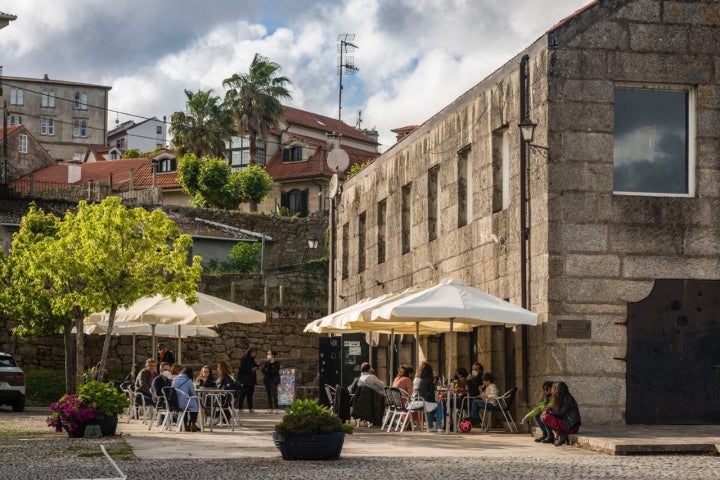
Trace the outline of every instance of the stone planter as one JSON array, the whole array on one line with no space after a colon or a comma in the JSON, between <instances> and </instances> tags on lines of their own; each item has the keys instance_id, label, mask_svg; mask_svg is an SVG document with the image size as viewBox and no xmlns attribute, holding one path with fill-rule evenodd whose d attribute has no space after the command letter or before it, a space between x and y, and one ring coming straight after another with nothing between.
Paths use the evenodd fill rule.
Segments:
<instances>
[{"instance_id":1,"label":"stone planter","mask_svg":"<svg viewBox=\"0 0 720 480\"><path fill-rule=\"evenodd\" d=\"M295 436L284 437L273 431L273 440L276 446L280 450L283 460L337 460L340 455L344 441L345 433L341 432L321 435Z\"/></svg>"},{"instance_id":2,"label":"stone planter","mask_svg":"<svg viewBox=\"0 0 720 480\"><path fill-rule=\"evenodd\" d=\"M118 420L118 415L116 414L108 417L102 417L98 419L98 423L103 436L114 436L117 428Z\"/></svg>"}]
</instances>

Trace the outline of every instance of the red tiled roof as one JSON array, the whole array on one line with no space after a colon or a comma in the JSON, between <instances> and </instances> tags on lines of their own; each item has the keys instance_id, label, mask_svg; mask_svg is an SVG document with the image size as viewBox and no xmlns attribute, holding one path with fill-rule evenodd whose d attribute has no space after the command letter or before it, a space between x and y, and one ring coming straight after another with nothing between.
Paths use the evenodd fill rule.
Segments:
<instances>
[{"instance_id":1,"label":"red tiled roof","mask_svg":"<svg viewBox=\"0 0 720 480\"><path fill-rule=\"evenodd\" d=\"M113 189L121 190L129 188L130 169L135 169L134 188L141 189L152 187L151 160L146 158L135 158L133 159L123 159L106 162L91 162L77 165L81 172L80 181L72 184L77 185L83 185L91 181L107 184L109 180L109 174L113 173ZM43 182L68 184L68 164L61 163L47 167L37 171L32 174L35 182ZM156 185L163 188L179 188L176 172L157 174ZM25 181L29 180L29 175L18 179L18 181Z\"/></svg>"},{"instance_id":2,"label":"red tiled roof","mask_svg":"<svg viewBox=\"0 0 720 480\"><path fill-rule=\"evenodd\" d=\"M292 107L284 106L285 120L289 123L300 125L329 133L333 132L342 134L342 136L351 138L373 144L378 144L375 139L367 135L361 130L354 127L350 126L339 120L314 113L301 110Z\"/></svg>"},{"instance_id":3,"label":"red tiled roof","mask_svg":"<svg viewBox=\"0 0 720 480\"><path fill-rule=\"evenodd\" d=\"M275 180L284 180L305 178L312 177L331 177L335 172L329 168L326 161L328 152L326 148L325 142L314 138L296 134L291 136L306 145L313 146L317 148L313 155L305 161L293 162L283 162L282 157L282 149L278 150L269 161L266 167L268 174ZM347 146L341 148L348 153L349 159L349 166L359 163L364 163L379 156L379 153L374 153L359 149Z\"/></svg>"},{"instance_id":4,"label":"red tiled roof","mask_svg":"<svg viewBox=\"0 0 720 480\"><path fill-rule=\"evenodd\" d=\"M571 20L585 11L590 9L598 3L598 0L592 0L591 2L568 16L562 19L552 27L548 31L548 33L553 31L565 24L571 21Z\"/></svg>"},{"instance_id":5,"label":"red tiled roof","mask_svg":"<svg viewBox=\"0 0 720 480\"><path fill-rule=\"evenodd\" d=\"M14 133L24 127L21 126L23 125L11 125L7 127L8 137L9 137ZM4 133L2 128L0 128L0 139L1 141L4 137Z\"/></svg>"}]
</instances>

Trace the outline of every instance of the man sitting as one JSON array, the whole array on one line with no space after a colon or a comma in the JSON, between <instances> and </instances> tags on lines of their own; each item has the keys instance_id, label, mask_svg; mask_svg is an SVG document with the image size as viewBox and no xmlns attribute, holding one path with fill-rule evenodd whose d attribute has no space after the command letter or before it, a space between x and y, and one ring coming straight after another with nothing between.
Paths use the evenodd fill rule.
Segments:
<instances>
[{"instance_id":1,"label":"man sitting","mask_svg":"<svg viewBox=\"0 0 720 480\"><path fill-rule=\"evenodd\" d=\"M470 412L470 420L474 426L479 426L481 422L480 421L479 414L480 410L484 410L486 406L491 407L497 407L497 398L499 395L498 387L494 383L494 376L489 372L482 375L482 391L479 396L479 398L472 401Z\"/></svg>"},{"instance_id":2,"label":"man sitting","mask_svg":"<svg viewBox=\"0 0 720 480\"><path fill-rule=\"evenodd\" d=\"M376 392L384 396L384 389L385 385L383 381L378 378L374 373L371 366L368 362L361 363L361 374L358 380L357 387L368 387L372 389Z\"/></svg>"},{"instance_id":3,"label":"man sitting","mask_svg":"<svg viewBox=\"0 0 720 480\"><path fill-rule=\"evenodd\" d=\"M148 358L145 363L145 367L138 374L135 381L135 394L140 393L144 399L145 405L154 405L153 394L151 389L152 381L155 376L156 368L156 362L153 358ZM142 404L140 398L136 395L135 404Z\"/></svg>"}]
</instances>

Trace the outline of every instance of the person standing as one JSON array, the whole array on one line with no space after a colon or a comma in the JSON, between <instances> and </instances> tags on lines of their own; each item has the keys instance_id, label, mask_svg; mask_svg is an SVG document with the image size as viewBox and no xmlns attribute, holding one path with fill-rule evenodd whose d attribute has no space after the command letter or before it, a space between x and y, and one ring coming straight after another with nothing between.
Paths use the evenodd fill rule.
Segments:
<instances>
[{"instance_id":1,"label":"person standing","mask_svg":"<svg viewBox=\"0 0 720 480\"><path fill-rule=\"evenodd\" d=\"M262 367L262 372L264 376L263 381L266 391L270 413L275 413L278 409L278 387L280 384L280 364L276 359L277 355L277 351L269 350L267 353L267 358Z\"/></svg>"},{"instance_id":2,"label":"person standing","mask_svg":"<svg viewBox=\"0 0 720 480\"><path fill-rule=\"evenodd\" d=\"M257 349L251 346L246 352L240 363L237 378L237 382L243 387L238 399L238 410L242 411L246 397L249 413L255 413L253 407L254 407L253 400L254 393L256 382L256 372L259 365L256 359Z\"/></svg>"},{"instance_id":3,"label":"person standing","mask_svg":"<svg viewBox=\"0 0 720 480\"><path fill-rule=\"evenodd\" d=\"M161 364L164 362L171 364L171 365L175 363L175 357L173 352L166 349L165 343L159 343L158 346L157 360L157 364Z\"/></svg>"}]
</instances>

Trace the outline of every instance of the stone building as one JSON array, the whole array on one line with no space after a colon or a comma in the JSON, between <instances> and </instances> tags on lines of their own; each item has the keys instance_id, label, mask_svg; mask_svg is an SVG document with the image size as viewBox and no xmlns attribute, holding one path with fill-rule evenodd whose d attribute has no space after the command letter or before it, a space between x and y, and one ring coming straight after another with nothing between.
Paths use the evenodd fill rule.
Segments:
<instances>
[{"instance_id":1,"label":"stone building","mask_svg":"<svg viewBox=\"0 0 720 480\"><path fill-rule=\"evenodd\" d=\"M89 145L105 145L107 126L108 96L111 87L51 79L46 75L41 79L6 76L2 78L3 86L0 102L6 101L8 106L8 121L11 125L22 124L48 151L55 160L82 160Z\"/></svg>"},{"instance_id":2,"label":"stone building","mask_svg":"<svg viewBox=\"0 0 720 480\"><path fill-rule=\"evenodd\" d=\"M443 371L445 344L459 345L454 356L463 367L478 358L498 379L499 388L519 387L518 411L533 401L543 379L565 380L581 405L584 424L677 423L720 423L720 217L720 156L720 62L720 3L704 1L633 0L596 0L556 25L538 40L420 126L371 165L344 184L339 204L335 299L338 309L363 298L414 285L427 286L451 276L540 314L540 325L526 328L482 327L449 343L444 337L422 339L422 354ZM519 124L537 126L532 142L521 139Z\"/></svg>"}]
</instances>

